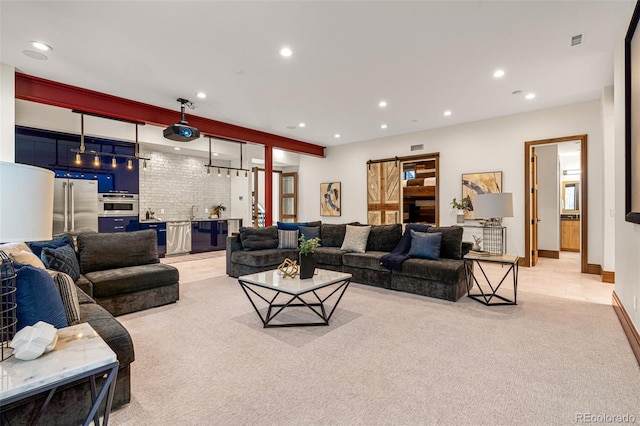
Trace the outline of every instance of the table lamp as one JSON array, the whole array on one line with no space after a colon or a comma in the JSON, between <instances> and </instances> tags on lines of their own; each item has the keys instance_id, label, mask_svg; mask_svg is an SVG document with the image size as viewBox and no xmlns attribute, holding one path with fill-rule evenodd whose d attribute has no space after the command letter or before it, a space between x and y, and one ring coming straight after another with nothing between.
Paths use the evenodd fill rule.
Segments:
<instances>
[{"instance_id":1,"label":"table lamp","mask_svg":"<svg viewBox=\"0 0 640 426\"><path fill-rule=\"evenodd\" d=\"M52 238L54 172L45 169L16 163L0 162L0 244L10 242L48 240ZM8 345L16 331L17 318L16 313L16 276L12 259L0 249L0 314L1 318L0 331L0 362L10 356L11 350Z\"/></svg>"},{"instance_id":2,"label":"table lamp","mask_svg":"<svg viewBox=\"0 0 640 426\"><path fill-rule=\"evenodd\" d=\"M513 210L512 193L486 193L484 194L476 194L471 196L472 203L475 219L486 219L485 226L501 226L503 217L513 217Z\"/></svg>"}]
</instances>

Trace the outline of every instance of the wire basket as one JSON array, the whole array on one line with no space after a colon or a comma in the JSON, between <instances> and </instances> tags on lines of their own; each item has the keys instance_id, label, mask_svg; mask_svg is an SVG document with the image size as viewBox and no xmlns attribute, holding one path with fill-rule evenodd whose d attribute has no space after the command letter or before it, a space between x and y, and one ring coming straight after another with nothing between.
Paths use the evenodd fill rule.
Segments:
<instances>
[{"instance_id":1,"label":"wire basket","mask_svg":"<svg viewBox=\"0 0 640 426\"><path fill-rule=\"evenodd\" d=\"M0 309L1 322L0 333L0 361L3 361L12 355L12 349L8 346L16 332L17 320L16 285L16 275L12 260L0 249Z\"/></svg>"}]
</instances>

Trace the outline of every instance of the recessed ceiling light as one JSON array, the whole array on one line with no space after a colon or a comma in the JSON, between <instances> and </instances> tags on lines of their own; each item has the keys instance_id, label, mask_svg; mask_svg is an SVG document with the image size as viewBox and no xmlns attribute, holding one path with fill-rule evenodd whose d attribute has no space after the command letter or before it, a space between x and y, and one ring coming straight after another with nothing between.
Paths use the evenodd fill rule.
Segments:
<instances>
[{"instance_id":1,"label":"recessed ceiling light","mask_svg":"<svg viewBox=\"0 0 640 426\"><path fill-rule=\"evenodd\" d=\"M33 47L34 47L39 50L44 51L51 51L52 49L52 47L42 42L36 41L32 41L31 43Z\"/></svg>"},{"instance_id":2,"label":"recessed ceiling light","mask_svg":"<svg viewBox=\"0 0 640 426\"><path fill-rule=\"evenodd\" d=\"M336 133L335 135L334 133L334 138L339 138L342 136L340 134Z\"/></svg>"},{"instance_id":3,"label":"recessed ceiling light","mask_svg":"<svg viewBox=\"0 0 640 426\"><path fill-rule=\"evenodd\" d=\"M388 125L387 127L387 124L381 124L380 127L382 129L387 129Z\"/></svg>"},{"instance_id":4,"label":"recessed ceiling light","mask_svg":"<svg viewBox=\"0 0 640 426\"><path fill-rule=\"evenodd\" d=\"M216 152L213 153L214 156L218 156L220 154Z\"/></svg>"},{"instance_id":5,"label":"recessed ceiling light","mask_svg":"<svg viewBox=\"0 0 640 426\"><path fill-rule=\"evenodd\" d=\"M300 122L298 125L298 127L302 128L306 127L306 124L304 122Z\"/></svg>"},{"instance_id":6,"label":"recessed ceiling light","mask_svg":"<svg viewBox=\"0 0 640 426\"><path fill-rule=\"evenodd\" d=\"M534 99L536 97L535 93L529 92L531 93L528 93L525 97L525 99L530 100Z\"/></svg>"},{"instance_id":7,"label":"recessed ceiling light","mask_svg":"<svg viewBox=\"0 0 640 426\"><path fill-rule=\"evenodd\" d=\"M499 69L495 71L494 70L493 77L496 78L500 78L504 76L506 71Z\"/></svg>"},{"instance_id":8,"label":"recessed ceiling light","mask_svg":"<svg viewBox=\"0 0 640 426\"><path fill-rule=\"evenodd\" d=\"M383 100L379 102L378 106L382 108L386 107L387 106L387 102Z\"/></svg>"},{"instance_id":9,"label":"recessed ceiling light","mask_svg":"<svg viewBox=\"0 0 640 426\"><path fill-rule=\"evenodd\" d=\"M206 97L206 93L202 92L198 92L196 95L197 97L201 99L205 99Z\"/></svg>"},{"instance_id":10,"label":"recessed ceiling light","mask_svg":"<svg viewBox=\"0 0 640 426\"><path fill-rule=\"evenodd\" d=\"M444 112L444 116L450 116L452 115L452 111L448 110L447 110L445 111Z\"/></svg>"},{"instance_id":11,"label":"recessed ceiling light","mask_svg":"<svg viewBox=\"0 0 640 426\"><path fill-rule=\"evenodd\" d=\"M174 147L174 150L178 151L182 148L179 147Z\"/></svg>"},{"instance_id":12,"label":"recessed ceiling light","mask_svg":"<svg viewBox=\"0 0 640 426\"><path fill-rule=\"evenodd\" d=\"M280 51L280 55L284 57L288 57L292 56L292 50L288 47L282 47Z\"/></svg>"}]
</instances>

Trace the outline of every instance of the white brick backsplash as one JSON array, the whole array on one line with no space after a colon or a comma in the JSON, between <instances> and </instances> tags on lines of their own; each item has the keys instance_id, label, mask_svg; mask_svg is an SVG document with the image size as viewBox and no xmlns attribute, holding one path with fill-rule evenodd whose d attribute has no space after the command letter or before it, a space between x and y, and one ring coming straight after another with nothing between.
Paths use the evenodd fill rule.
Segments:
<instances>
[{"instance_id":1,"label":"white brick backsplash","mask_svg":"<svg viewBox=\"0 0 640 426\"><path fill-rule=\"evenodd\" d=\"M204 210L221 203L228 209L221 214L224 219L230 217L231 195L231 186L230 179L236 179L234 171L231 178L226 178L226 171L222 169L222 175L218 177L216 168L211 168L211 174L207 175L205 165L209 160L201 157L188 156L155 151L141 150L141 156L149 158L146 170L142 170L142 162L140 162L140 192L139 199L140 217L144 219L146 210L150 209L155 212L155 216L167 220L189 220L191 212L191 206L196 205L199 210L194 214L198 217L209 216ZM230 161L216 161L212 163L222 167L230 166ZM160 209L164 209L163 215Z\"/></svg>"}]
</instances>

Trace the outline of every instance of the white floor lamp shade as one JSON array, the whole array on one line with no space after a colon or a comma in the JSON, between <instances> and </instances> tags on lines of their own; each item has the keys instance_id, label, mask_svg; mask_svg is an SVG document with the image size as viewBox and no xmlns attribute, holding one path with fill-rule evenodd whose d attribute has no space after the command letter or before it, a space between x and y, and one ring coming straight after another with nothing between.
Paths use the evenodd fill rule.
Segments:
<instances>
[{"instance_id":1,"label":"white floor lamp shade","mask_svg":"<svg viewBox=\"0 0 640 426\"><path fill-rule=\"evenodd\" d=\"M0 243L19 241L36 241L52 239L53 207L54 175L52 171L37 167L14 163L0 162Z\"/></svg>"}]
</instances>

